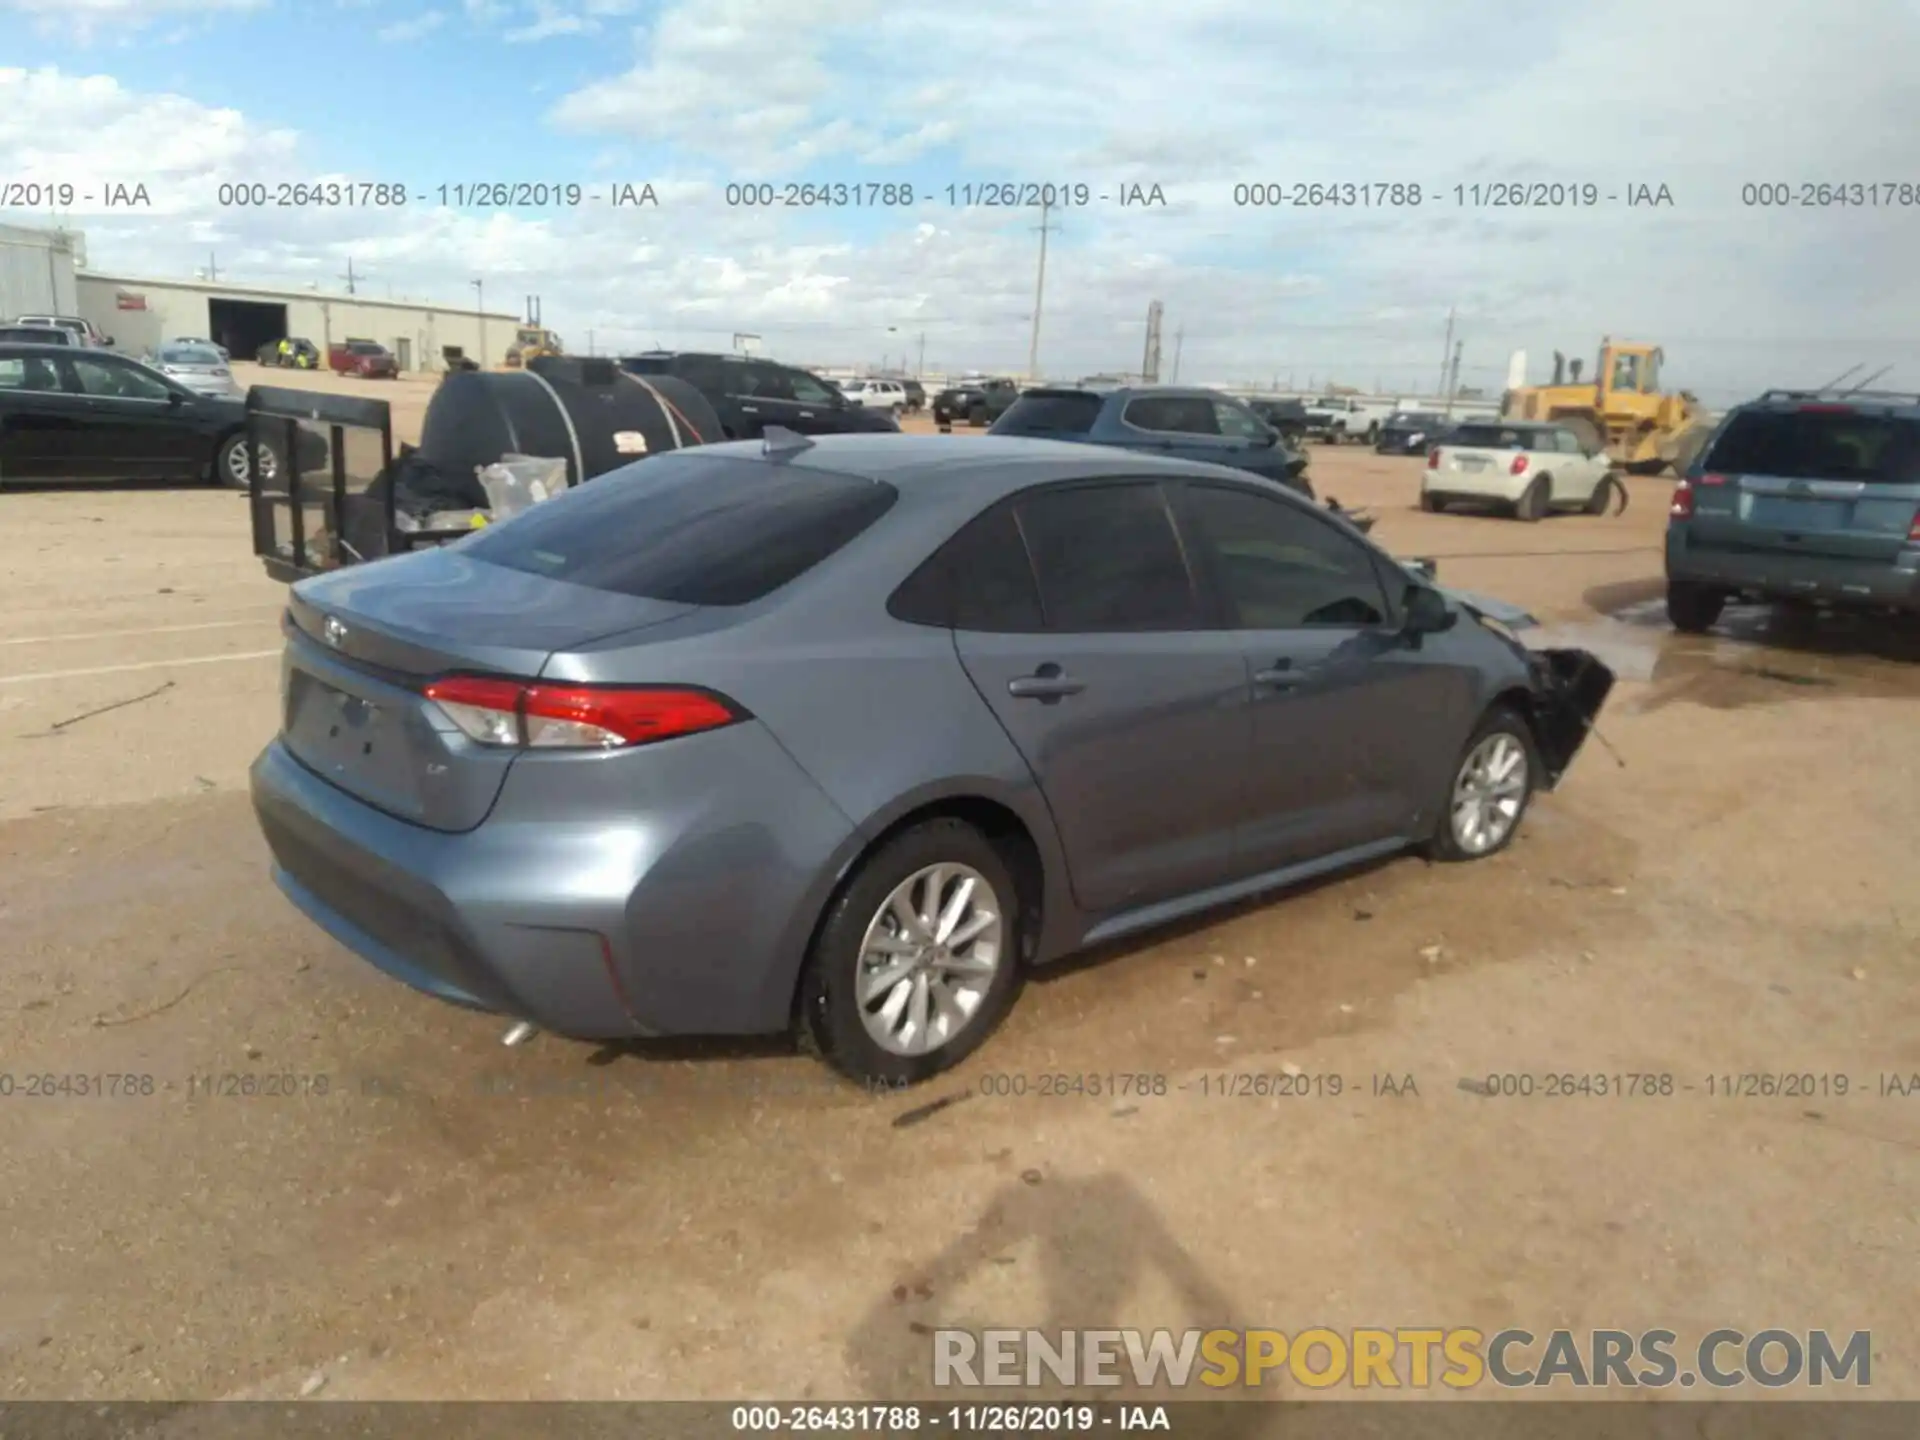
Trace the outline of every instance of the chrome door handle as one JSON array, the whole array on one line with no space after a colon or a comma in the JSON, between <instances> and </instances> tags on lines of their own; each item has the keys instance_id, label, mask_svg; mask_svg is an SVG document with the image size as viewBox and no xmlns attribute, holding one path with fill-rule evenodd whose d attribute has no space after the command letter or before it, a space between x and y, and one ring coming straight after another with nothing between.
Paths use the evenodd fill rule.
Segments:
<instances>
[{"instance_id":1,"label":"chrome door handle","mask_svg":"<svg viewBox=\"0 0 1920 1440\"><path fill-rule=\"evenodd\" d=\"M1046 665L1033 675L1014 679L1008 683L1008 693L1017 698L1030 698L1053 700L1077 694L1085 689L1085 684L1066 675L1057 665Z\"/></svg>"}]
</instances>

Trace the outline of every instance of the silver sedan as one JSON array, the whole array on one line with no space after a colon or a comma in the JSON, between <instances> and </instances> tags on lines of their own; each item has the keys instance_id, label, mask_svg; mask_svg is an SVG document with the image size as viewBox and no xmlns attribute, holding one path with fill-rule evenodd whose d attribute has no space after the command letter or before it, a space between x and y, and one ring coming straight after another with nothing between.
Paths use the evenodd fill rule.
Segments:
<instances>
[{"instance_id":1,"label":"silver sedan","mask_svg":"<svg viewBox=\"0 0 1920 1440\"><path fill-rule=\"evenodd\" d=\"M211 344L192 342L171 342L158 349L147 363L182 386L200 395L221 398L238 398L246 393L233 377L229 362L221 352Z\"/></svg>"}]
</instances>

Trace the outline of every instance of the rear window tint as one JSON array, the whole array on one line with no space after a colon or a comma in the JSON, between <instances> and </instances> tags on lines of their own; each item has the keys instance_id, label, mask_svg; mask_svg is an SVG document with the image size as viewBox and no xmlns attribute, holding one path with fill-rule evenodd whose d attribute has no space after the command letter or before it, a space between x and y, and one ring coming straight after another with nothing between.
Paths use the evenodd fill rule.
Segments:
<instances>
[{"instance_id":1,"label":"rear window tint","mask_svg":"<svg viewBox=\"0 0 1920 1440\"><path fill-rule=\"evenodd\" d=\"M1920 424L1910 420L1856 413L1750 410L1734 414L1702 463L1704 470L1733 474L1758 474L1786 478L1857 480L1893 484L1920 483Z\"/></svg>"},{"instance_id":2,"label":"rear window tint","mask_svg":"<svg viewBox=\"0 0 1920 1440\"><path fill-rule=\"evenodd\" d=\"M798 578L858 536L891 507L898 495L892 485L782 465L679 454L654 457L588 482L466 542L466 550L474 559L603 591L704 607L750 604Z\"/></svg>"},{"instance_id":3,"label":"rear window tint","mask_svg":"<svg viewBox=\"0 0 1920 1440\"><path fill-rule=\"evenodd\" d=\"M1086 434L1090 431L1102 408L1101 398L1090 395L1062 395L1028 394L1015 399L994 428L1000 434Z\"/></svg>"},{"instance_id":4,"label":"rear window tint","mask_svg":"<svg viewBox=\"0 0 1920 1440\"><path fill-rule=\"evenodd\" d=\"M1478 424L1464 424L1453 430L1448 442L1452 446L1466 448L1524 449L1553 448L1551 437L1538 431L1515 427Z\"/></svg>"}]
</instances>

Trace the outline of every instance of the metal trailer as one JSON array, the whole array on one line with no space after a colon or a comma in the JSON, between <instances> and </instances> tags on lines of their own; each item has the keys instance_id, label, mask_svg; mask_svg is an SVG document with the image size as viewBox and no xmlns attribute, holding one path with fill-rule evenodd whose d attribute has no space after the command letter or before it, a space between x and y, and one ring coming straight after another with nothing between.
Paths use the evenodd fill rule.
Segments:
<instances>
[{"instance_id":1,"label":"metal trailer","mask_svg":"<svg viewBox=\"0 0 1920 1440\"><path fill-rule=\"evenodd\" d=\"M250 388L246 404L250 459L249 498L254 551L271 577L286 584L342 565L444 543L472 532L468 529L432 531L402 529L397 523L391 474L395 457L389 404L383 400L260 385ZM263 450L272 456L272 465L262 463ZM317 514L321 523L311 528L308 522Z\"/></svg>"}]
</instances>

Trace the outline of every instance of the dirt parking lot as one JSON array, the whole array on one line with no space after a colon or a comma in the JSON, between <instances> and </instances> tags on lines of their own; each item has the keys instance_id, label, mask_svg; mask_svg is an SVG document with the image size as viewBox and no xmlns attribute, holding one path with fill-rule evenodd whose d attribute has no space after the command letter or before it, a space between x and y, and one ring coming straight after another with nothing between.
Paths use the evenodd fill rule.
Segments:
<instances>
[{"instance_id":1,"label":"dirt parking lot","mask_svg":"<svg viewBox=\"0 0 1920 1440\"><path fill-rule=\"evenodd\" d=\"M1884 1077L1919 1073L1920 645L1882 627L1736 611L1711 638L1669 634L1657 603L1667 480L1634 479L1625 515L1521 523L1418 512L1418 460L1321 449L1311 465L1320 492L1376 508L1389 549L1439 557L1442 580L1533 606L1559 637L1600 651L1623 676L1594 742L1509 852L1485 865L1433 868L1408 858L1073 966L1031 987L1006 1029L957 1073L910 1097L866 1098L780 1044L500 1047L502 1027L388 983L300 918L274 889L246 797L246 767L276 729L279 590L250 555L244 502L231 492L123 489L0 494L0 1272L0 1384L4 1398L426 1397L887 1397L930 1393L930 1326L1417 1326L1872 1330L1874 1395L1920 1398L1913 1258L1920 1250L1920 1096L1883 1095ZM1487 1096L1489 1075L1673 1076L1665 1095ZM1288 1099L1203 1095L1200 1077L1281 1072L1319 1079ZM1165 1094L1041 1096L1045 1077L1126 1074ZM110 1095L28 1094L30 1077L137 1077ZM1725 1098L1743 1075L1813 1077L1813 1094ZM408 439L426 384L352 384L394 397ZM916 1123L915 1107L972 1091Z\"/></svg>"}]
</instances>

